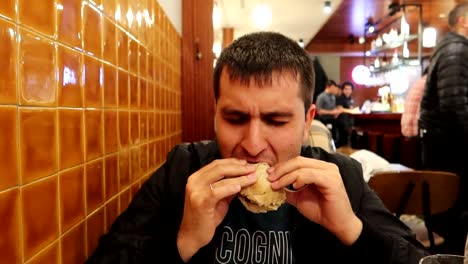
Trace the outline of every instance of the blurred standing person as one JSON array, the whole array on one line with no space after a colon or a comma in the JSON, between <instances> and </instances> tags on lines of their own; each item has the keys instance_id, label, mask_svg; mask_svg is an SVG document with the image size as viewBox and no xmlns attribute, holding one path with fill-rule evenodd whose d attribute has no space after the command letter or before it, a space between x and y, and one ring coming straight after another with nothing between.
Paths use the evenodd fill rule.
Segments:
<instances>
[{"instance_id":1,"label":"blurred standing person","mask_svg":"<svg viewBox=\"0 0 468 264\"><path fill-rule=\"evenodd\" d=\"M420 107L421 101L424 91L426 81L427 77L428 67L426 67L420 79L416 80L410 88L407 94L404 107L404 111L401 118L401 130L402 134L406 137L414 137L418 136L419 132L418 121L420 114Z\"/></svg>"},{"instance_id":2,"label":"blurred standing person","mask_svg":"<svg viewBox=\"0 0 468 264\"><path fill-rule=\"evenodd\" d=\"M468 161L466 155L460 155L459 151L466 151L468 147L468 16L468 1L457 6L449 12L448 21L451 31L439 42L432 56L424 93L421 104L419 124L422 141L422 161L425 169L451 171L460 175L461 183L459 198L455 206L448 212L438 215L438 220L434 224L434 230L445 238L447 245L452 252L462 255L468 222L467 216L468 206Z\"/></svg>"}]
</instances>

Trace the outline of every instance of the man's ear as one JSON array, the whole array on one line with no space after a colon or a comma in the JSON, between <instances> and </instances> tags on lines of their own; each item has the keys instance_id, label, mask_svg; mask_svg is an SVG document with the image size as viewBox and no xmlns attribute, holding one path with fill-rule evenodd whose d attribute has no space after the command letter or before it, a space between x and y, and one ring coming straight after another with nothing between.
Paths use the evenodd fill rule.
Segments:
<instances>
[{"instance_id":1,"label":"man's ear","mask_svg":"<svg viewBox=\"0 0 468 264\"><path fill-rule=\"evenodd\" d=\"M309 132L312 124L313 118L314 120L316 108L314 104L311 104L309 108L306 113L305 118L305 122L303 138L303 144L307 144L307 143L309 139Z\"/></svg>"}]
</instances>

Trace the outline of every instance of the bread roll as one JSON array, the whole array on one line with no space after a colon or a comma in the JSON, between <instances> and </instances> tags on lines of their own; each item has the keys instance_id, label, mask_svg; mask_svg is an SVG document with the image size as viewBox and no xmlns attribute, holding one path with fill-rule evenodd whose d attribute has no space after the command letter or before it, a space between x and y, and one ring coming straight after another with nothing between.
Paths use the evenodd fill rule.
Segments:
<instances>
[{"instance_id":1,"label":"bread roll","mask_svg":"<svg viewBox=\"0 0 468 264\"><path fill-rule=\"evenodd\" d=\"M286 197L285 192L283 189L275 191L271 188L271 183L267 180L268 175L267 170L269 167L268 163L256 163L256 172L257 180L254 184L244 188L241 190L238 196L239 199L246 208L248 210L255 213L264 213L273 210L277 210L285 201Z\"/></svg>"}]
</instances>

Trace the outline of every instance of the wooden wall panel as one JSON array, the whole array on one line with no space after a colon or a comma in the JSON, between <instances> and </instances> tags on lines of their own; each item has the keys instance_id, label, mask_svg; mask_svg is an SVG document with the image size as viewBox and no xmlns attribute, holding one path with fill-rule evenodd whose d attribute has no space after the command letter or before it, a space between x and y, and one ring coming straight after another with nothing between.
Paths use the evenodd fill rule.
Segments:
<instances>
[{"instance_id":1,"label":"wooden wall panel","mask_svg":"<svg viewBox=\"0 0 468 264\"><path fill-rule=\"evenodd\" d=\"M213 44L213 34L212 17L213 1L209 0L184 0L182 10L183 19L182 62L182 125L183 129L182 136L182 141L196 141L214 138L214 128L213 124L214 112L214 100L212 80L213 62L212 46ZM201 58L197 59L196 52L200 52Z\"/></svg>"}]
</instances>

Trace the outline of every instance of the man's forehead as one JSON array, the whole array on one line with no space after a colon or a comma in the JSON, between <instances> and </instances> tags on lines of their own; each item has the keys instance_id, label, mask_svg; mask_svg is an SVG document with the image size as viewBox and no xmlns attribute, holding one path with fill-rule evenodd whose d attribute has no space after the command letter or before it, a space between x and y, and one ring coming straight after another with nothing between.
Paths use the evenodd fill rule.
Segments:
<instances>
[{"instance_id":1,"label":"man's forehead","mask_svg":"<svg viewBox=\"0 0 468 264\"><path fill-rule=\"evenodd\" d=\"M300 80L300 74L292 70L288 69L278 70L274 70L271 72L252 73L252 74L246 73L248 72L243 73L239 71L232 71L229 67L225 66L221 73L220 83L226 82L231 83L239 83L243 85L249 86L254 85L262 87L263 86L269 86L280 82L285 80L289 81L293 80L299 84Z\"/></svg>"}]
</instances>

